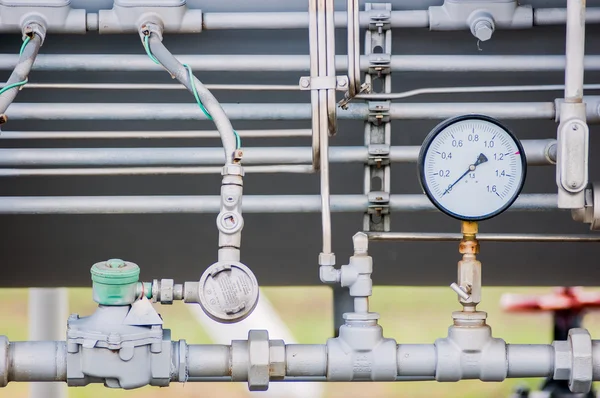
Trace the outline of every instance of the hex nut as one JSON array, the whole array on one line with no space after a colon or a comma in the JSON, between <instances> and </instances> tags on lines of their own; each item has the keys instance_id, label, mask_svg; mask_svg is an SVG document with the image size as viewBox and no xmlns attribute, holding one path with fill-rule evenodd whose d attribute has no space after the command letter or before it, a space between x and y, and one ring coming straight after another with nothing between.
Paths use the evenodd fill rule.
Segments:
<instances>
[{"instance_id":1,"label":"hex nut","mask_svg":"<svg viewBox=\"0 0 600 398\"><path fill-rule=\"evenodd\" d=\"M569 382L569 387L572 393L587 393L591 390L593 372L592 357L592 346L591 337L588 331L582 328L577 328L569 330L568 343L572 353L572 367Z\"/></svg>"},{"instance_id":2,"label":"hex nut","mask_svg":"<svg viewBox=\"0 0 600 398\"><path fill-rule=\"evenodd\" d=\"M248 334L248 347L249 357L248 380L249 391L267 391L269 383L270 363L270 351L268 333L266 330L250 330Z\"/></svg>"},{"instance_id":3,"label":"hex nut","mask_svg":"<svg viewBox=\"0 0 600 398\"><path fill-rule=\"evenodd\" d=\"M565 341L554 341L553 343L555 359L554 360L554 370L553 379L558 380L569 380L571 373L571 351L569 346L569 342Z\"/></svg>"},{"instance_id":4,"label":"hex nut","mask_svg":"<svg viewBox=\"0 0 600 398\"><path fill-rule=\"evenodd\" d=\"M275 378L280 379L284 378L286 373L286 364L285 360L286 356L286 349L285 344L283 340L272 340L269 342L270 348L270 374L271 378Z\"/></svg>"},{"instance_id":5,"label":"hex nut","mask_svg":"<svg viewBox=\"0 0 600 398\"><path fill-rule=\"evenodd\" d=\"M160 303L163 304L172 304L173 302L173 293L174 283L173 279L162 279L160 283Z\"/></svg>"}]
</instances>

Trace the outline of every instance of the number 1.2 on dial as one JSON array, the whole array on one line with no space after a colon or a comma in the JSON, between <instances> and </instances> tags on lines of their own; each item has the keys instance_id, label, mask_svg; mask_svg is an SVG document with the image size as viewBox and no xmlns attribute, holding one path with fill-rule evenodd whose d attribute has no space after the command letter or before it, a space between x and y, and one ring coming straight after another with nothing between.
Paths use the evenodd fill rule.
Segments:
<instances>
[{"instance_id":1,"label":"number 1.2 on dial","mask_svg":"<svg viewBox=\"0 0 600 398\"><path fill-rule=\"evenodd\" d=\"M454 217L463 220L481 220L490 218L502 212L512 204L522 189L526 172L526 163L524 151L520 143L511 132L494 119L480 115L468 115L447 120L436 127L425 139L419 157L419 178L424 191L437 208Z\"/></svg>"}]
</instances>

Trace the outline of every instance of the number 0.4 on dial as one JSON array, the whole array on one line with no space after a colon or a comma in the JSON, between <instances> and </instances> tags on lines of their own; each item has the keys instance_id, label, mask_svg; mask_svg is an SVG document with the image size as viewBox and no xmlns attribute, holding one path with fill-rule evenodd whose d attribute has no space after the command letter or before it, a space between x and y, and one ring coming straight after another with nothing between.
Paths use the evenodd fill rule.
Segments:
<instances>
[{"instance_id":1,"label":"number 0.4 on dial","mask_svg":"<svg viewBox=\"0 0 600 398\"><path fill-rule=\"evenodd\" d=\"M420 182L424 191L434 205L447 214L458 219L476 221L490 218L507 209L517 198L523 186L526 173L526 161L524 152L520 142L508 129L495 119L481 115L466 115L447 120L438 125L426 138L422 146L418 161Z\"/></svg>"}]
</instances>

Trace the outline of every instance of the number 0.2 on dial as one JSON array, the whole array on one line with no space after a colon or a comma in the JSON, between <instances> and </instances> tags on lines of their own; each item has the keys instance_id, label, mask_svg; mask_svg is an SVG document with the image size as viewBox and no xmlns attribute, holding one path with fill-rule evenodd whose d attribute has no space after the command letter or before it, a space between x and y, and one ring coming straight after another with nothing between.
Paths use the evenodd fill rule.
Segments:
<instances>
[{"instance_id":1,"label":"number 0.2 on dial","mask_svg":"<svg viewBox=\"0 0 600 398\"><path fill-rule=\"evenodd\" d=\"M495 119L481 115L466 115L447 120L438 125L426 138L422 146L418 161L420 182L424 191L435 206L450 216L463 220L484 220L497 215L508 208L517 198L523 186L526 173L526 161L523 149L518 139L505 127Z\"/></svg>"}]
</instances>

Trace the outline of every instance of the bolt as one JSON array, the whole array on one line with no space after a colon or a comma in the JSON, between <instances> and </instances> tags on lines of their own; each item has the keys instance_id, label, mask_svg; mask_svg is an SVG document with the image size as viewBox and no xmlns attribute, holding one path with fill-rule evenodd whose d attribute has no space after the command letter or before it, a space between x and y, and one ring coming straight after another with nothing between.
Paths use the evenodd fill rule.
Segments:
<instances>
[{"instance_id":1,"label":"bolt","mask_svg":"<svg viewBox=\"0 0 600 398\"><path fill-rule=\"evenodd\" d=\"M487 20L481 20L476 22L473 30L473 35L481 41L485 41L490 40L494 31L494 27L491 21Z\"/></svg>"},{"instance_id":2,"label":"bolt","mask_svg":"<svg viewBox=\"0 0 600 398\"><path fill-rule=\"evenodd\" d=\"M337 82L338 86L343 87L344 87L348 84L347 83L346 79L342 78L337 79Z\"/></svg>"},{"instance_id":3,"label":"bolt","mask_svg":"<svg viewBox=\"0 0 600 398\"><path fill-rule=\"evenodd\" d=\"M308 88L310 86L310 82L309 79L306 78L302 78L300 81L301 87L306 88Z\"/></svg>"},{"instance_id":4,"label":"bolt","mask_svg":"<svg viewBox=\"0 0 600 398\"><path fill-rule=\"evenodd\" d=\"M119 259L111 259L106 262L106 263L109 268L121 268L125 266L125 262L123 260Z\"/></svg>"}]
</instances>

